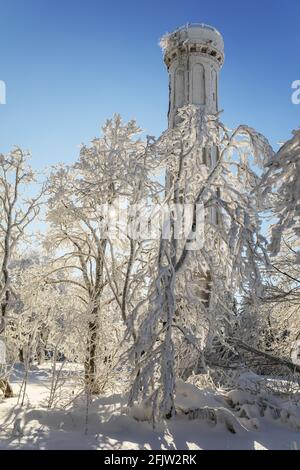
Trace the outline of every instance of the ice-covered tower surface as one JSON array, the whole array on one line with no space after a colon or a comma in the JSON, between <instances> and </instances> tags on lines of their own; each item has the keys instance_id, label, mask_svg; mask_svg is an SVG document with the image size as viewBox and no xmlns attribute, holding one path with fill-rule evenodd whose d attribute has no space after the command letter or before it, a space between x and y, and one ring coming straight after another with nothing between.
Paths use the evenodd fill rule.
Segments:
<instances>
[{"instance_id":1,"label":"ice-covered tower surface","mask_svg":"<svg viewBox=\"0 0 300 470\"><path fill-rule=\"evenodd\" d=\"M208 113L216 113L218 110L218 89L219 73L224 61L224 44L222 36L215 28L204 24L189 24L163 36L160 43L164 52L164 61L167 67L169 75L169 110L168 115L169 127L173 127L176 122L176 113L178 108L188 104L193 104L203 108Z\"/></svg>"}]
</instances>

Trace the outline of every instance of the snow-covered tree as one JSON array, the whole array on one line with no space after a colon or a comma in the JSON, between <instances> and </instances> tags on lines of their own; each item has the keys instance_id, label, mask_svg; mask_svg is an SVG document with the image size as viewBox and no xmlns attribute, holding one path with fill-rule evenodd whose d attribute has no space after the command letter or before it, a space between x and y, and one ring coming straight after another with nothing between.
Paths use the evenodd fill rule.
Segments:
<instances>
[{"instance_id":1,"label":"snow-covered tree","mask_svg":"<svg viewBox=\"0 0 300 470\"><path fill-rule=\"evenodd\" d=\"M35 195L29 197L28 192L29 186L35 182L35 176L28 162L29 154L23 152L20 148L16 148L7 155L0 154L0 299L1 303L0 326L0 334L5 333L5 326L7 322L7 317L14 291L11 273L10 264L17 249L25 240L29 226L39 214L43 192L43 188ZM3 382L7 388L5 395L11 395L12 391L7 381Z\"/></svg>"},{"instance_id":2,"label":"snow-covered tree","mask_svg":"<svg viewBox=\"0 0 300 470\"><path fill-rule=\"evenodd\" d=\"M215 343L222 344L231 333L236 319L233 296L237 293L246 294L254 304L263 292L259 264L268 262L265 248L266 242L260 233L260 221L258 215L261 201L258 175L254 170L254 164L260 165L274 153L266 139L249 127L242 125L231 133L220 122L218 116L204 115L197 107L189 106L180 110L180 122L175 128L167 131L156 141L155 151L163 157L167 166L166 200L170 205L170 238L161 238L158 252L156 273L150 285L148 299L133 310L133 317L141 317L136 340L132 353L137 360L130 400L131 405L137 400L150 397L155 415L170 417L174 412L174 396L176 379L181 369L182 347L189 348L189 365L191 371L206 366L205 358L214 348ZM192 224L189 232L180 241L175 238L177 214L172 204L189 203L193 208ZM199 205L204 208L205 216L203 245L191 248L192 233L200 229L197 212Z\"/></svg>"},{"instance_id":3,"label":"snow-covered tree","mask_svg":"<svg viewBox=\"0 0 300 470\"><path fill-rule=\"evenodd\" d=\"M277 220L274 224L272 230L272 237L270 249L271 253L275 255L279 252L282 236L285 232L294 233L295 237L299 237L300 197L300 130L294 130L292 138L282 145L278 152L270 156L266 164L266 170L263 181L264 194L272 193L272 198L270 203L272 211Z\"/></svg>"},{"instance_id":4,"label":"snow-covered tree","mask_svg":"<svg viewBox=\"0 0 300 470\"><path fill-rule=\"evenodd\" d=\"M147 198L151 192L155 192L158 184L149 180L148 173L154 170L155 162L152 154L148 153L148 143L136 138L141 131L133 120L124 124L119 116L115 116L112 120L108 120L103 128L103 136L92 141L91 147L82 146L78 161L72 167L60 166L54 169L49 179L49 208L47 218L50 225L46 245L52 252L54 257L53 272L61 272L61 279L52 279L48 275L48 283L66 283L72 285L76 290L76 296L81 301L83 312L88 316L88 333L86 349L85 368L86 383L91 393L99 393L97 365L98 350L101 344L101 323L112 302L115 306L115 313L110 322L126 321L130 300L139 287L134 279L137 274L137 268L132 269L138 255L143 258L141 243L137 243L129 237L117 237L115 232L123 229L113 214L120 211L119 202L121 197L124 205L123 210L128 209L142 198ZM144 265L145 261L141 260L139 264ZM120 309L121 316L117 315Z\"/></svg>"},{"instance_id":5,"label":"snow-covered tree","mask_svg":"<svg viewBox=\"0 0 300 470\"><path fill-rule=\"evenodd\" d=\"M264 273L265 292L263 298L263 305L247 319L244 315L244 329L248 334L248 342L262 350L270 351L277 356L281 357L290 358L292 349L299 336L298 308L299 302L299 216L300 192L299 166L300 148L300 130L295 130L291 139L282 145L277 153L271 153L265 163L265 170L261 180L261 190L267 212L266 221L271 224L269 249L270 261L268 266Z\"/></svg>"}]
</instances>

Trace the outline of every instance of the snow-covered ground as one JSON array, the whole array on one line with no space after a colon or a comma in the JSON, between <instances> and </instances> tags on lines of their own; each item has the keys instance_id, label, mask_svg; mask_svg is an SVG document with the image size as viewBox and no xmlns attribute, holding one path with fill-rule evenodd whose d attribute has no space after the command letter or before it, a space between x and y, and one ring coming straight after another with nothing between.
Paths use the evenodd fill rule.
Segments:
<instances>
[{"instance_id":1,"label":"snow-covered ground","mask_svg":"<svg viewBox=\"0 0 300 470\"><path fill-rule=\"evenodd\" d=\"M134 409L130 416L126 414L125 399L121 394L116 393L92 400L87 408L86 396L80 394L81 385L78 371L74 366L65 371L67 375L58 394L59 400L55 401L51 409L47 409L51 384L51 370L46 366L34 368L30 373L23 408L18 401L18 393L23 375L22 369L17 369L13 375L15 398L0 401L0 449L159 449L300 449L300 432L290 426L270 417L259 418L259 424L251 426L246 425L244 420L238 421L224 404L223 397L215 392L197 389L194 385L179 382L176 402L178 409L205 407L212 407L230 418L234 425L235 435L229 431L222 420L214 426L203 419L190 420L184 416L178 416L153 430L152 425L145 421L138 421L134 418L143 418L144 409ZM238 400L239 396L233 395L233 399Z\"/></svg>"}]
</instances>

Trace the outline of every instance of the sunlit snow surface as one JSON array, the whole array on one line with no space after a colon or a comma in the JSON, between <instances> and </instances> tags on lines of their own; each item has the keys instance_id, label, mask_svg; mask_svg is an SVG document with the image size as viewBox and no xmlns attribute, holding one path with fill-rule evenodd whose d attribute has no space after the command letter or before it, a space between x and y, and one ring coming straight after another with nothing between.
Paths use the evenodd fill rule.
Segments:
<instances>
[{"instance_id":1,"label":"sunlit snow surface","mask_svg":"<svg viewBox=\"0 0 300 470\"><path fill-rule=\"evenodd\" d=\"M47 409L51 384L51 369L46 366L34 367L30 374L23 408L18 403L18 392L23 376L21 368L15 371L13 378L13 385L16 396L12 399L0 400L0 449L156 449L253 449L257 450L272 449L300 449L300 432L280 422L267 417L260 419L258 431L242 425L236 426L236 434L231 434L221 422L213 427L201 419L189 420L183 416L178 416L153 430L152 425L146 421L137 421L134 417L142 418L143 410L134 410L130 416L126 413L126 399L117 390L106 396L93 399L88 408L86 398L81 392L80 376L81 372L79 367L73 364L63 371L66 375L51 409ZM177 386L177 395L176 402L178 409L208 406L223 410L225 402L222 395L210 390L200 390L193 385L179 382ZM252 378L244 377L244 381ZM133 415L140 412L140 416ZM241 398L235 395L236 400Z\"/></svg>"}]
</instances>

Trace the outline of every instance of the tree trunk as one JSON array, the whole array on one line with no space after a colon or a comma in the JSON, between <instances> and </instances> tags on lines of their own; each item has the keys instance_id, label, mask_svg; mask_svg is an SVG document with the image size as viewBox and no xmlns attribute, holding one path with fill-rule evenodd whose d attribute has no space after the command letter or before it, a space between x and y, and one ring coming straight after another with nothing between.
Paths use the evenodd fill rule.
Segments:
<instances>
[{"instance_id":1,"label":"tree trunk","mask_svg":"<svg viewBox=\"0 0 300 470\"><path fill-rule=\"evenodd\" d=\"M8 308L10 299L9 280L9 273L8 266L11 252L10 247L11 232L12 212L11 214L12 209L11 207L8 213L7 230L5 235L4 244L4 253L2 265L1 267L2 281L4 289L3 297L1 303L0 333L0 334L5 333L5 325L7 313ZM13 391L11 386L7 378L3 379L0 378L0 388L3 392L5 398L9 398L13 396Z\"/></svg>"},{"instance_id":2,"label":"tree trunk","mask_svg":"<svg viewBox=\"0 0 300 470\"><path fill-rule=\"evenodd\" d=\"M22 347L20 350L19 348L19 360L22 364L23 363L25 362L24 357L24 351Z\"/></svg>"},{"instance_id":3,"label":"tree trunk","mask_svg":"<svg viewBox=\"0 0 300 470\"><path fill-rule=\"evenodd\" d=\"M88 334L86 351L85 370L85 382L87 390L92 394L99 394L100 390L97 375L97 361L96 354L97 350L98 328L98 321L97 317L98 309L94 309L92 313L94 318L89 322L88 327Z\"/></svg>"},{"instance_id":4,"label":"tree trunk","mask_svg":"<svg viewBox=\"0 0 300 470\"><path fill-rule=\"evenodd\" d=\"M46 350L49 333L49 329L42 325L42 328L40 332L36 353L38 365L41 365L45 360L46 354Z\"/></svg>"},{"instance_id":5,"label":"tree trunk","mask_svg":"<svg viewBox=\"0 0 300 470\"><path fill-rule=\"evenodd\" d=\"M237 338L230 338L228 341L229 344L234 345L237 349L239 348L246 351L254 356L261 357L269 361L270 364L277 365L285 366L286 367L293 372L300 373L300 366L294 363L287 359L275 356L271 354L257 349L245 343Z\"/></svg>"},{"instance_id":6,"label":"tree trunk","mask_svg":"<svg viewBox=\"0 0 300 470\"><path fill-rule=\"evenodd\" d=\"M3 393L5 398L12 398L13 396L13 391L11 386L7 379L0 379L0 389Z\"/></svg>"}]
</instances>

